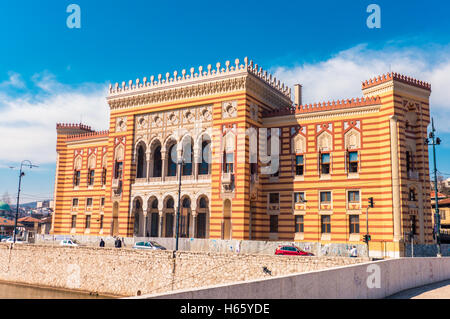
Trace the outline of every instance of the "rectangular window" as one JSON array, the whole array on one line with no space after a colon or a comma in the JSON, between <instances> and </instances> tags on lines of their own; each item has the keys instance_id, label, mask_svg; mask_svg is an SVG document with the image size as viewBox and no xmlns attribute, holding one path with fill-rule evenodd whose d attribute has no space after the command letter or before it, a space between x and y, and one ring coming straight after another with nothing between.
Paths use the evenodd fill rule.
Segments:
<instances>
[{"instance_id":1,"label":"rectangular window","mask_svg":"<svg viewBox=\"0 0 450 319\"><path fill-rule=\"evenodd\" d=\"M74 172L74 176L73 185L75 186L79 186L80 182L80 174L81 174L79 170L75 170Z\"/></svg>"},{"instance_id":2,"label":"rectangular window","mask_svg":"<svg viewBox=\"0 0 450 319\"><path fill-rule=\"evenodd\" d=\"M416 216L414 215L410 215L411 231L411 232L414 236L416 233Z\"/></svg>"},{"instance_id":3,"label":"rectangular window","mask_svg":"<svg viewBox=\"0 0 450 319\"><path fill-rule=\"evenodd\" d=\"M234 165L234 153L225 153L224 156L224 172L227 173L233 173Z\"/></svg>"},{"instance_id":4,"label":"rectangular window","mask_svg":"<svg viewBox=\"0 0 450 319\"><path fill-rule=\"evenodd\" d=\"M88 185L91 186L95 183L94 182L95 170L89 170L88 179Z\"/></svg>"},{"instance_id":5,"label":"rectangular window","mask_svg":"<svg viewBox=\"0 0 450 319\"><path fill-rule=\"evenodd\" d=\"M324 233L331 233L331 216L329 215L322 215L321 218L321 232Z\"/></svg>"},{"instance_id":6,"label":"rectangular window","mask_svg":"<svg viewBox=\"0 0 450 319\"><path fill-rule=\"evenodd\" d=\"M349 218L349 233L352 234L359 234L360 231L359 226L360 228L359 221L359 215L350 215Z\"/></svg>"},{"instance_id":7,"label":"rectangular window","mask_svg":"<svg viewBox=\"0 0 450 319\"><path fill-rule=\"evenodd\" d=\"M349 159L348 172L351 173L357 173L358 171L358 152L349 152Z\"/></svg>"},{"instance_id":8,"label":"rectangular window","mask_svg":"<svg viewBox=\"0 0 450 319\"><path fill-rule=\"evenodd\" d=\"M323 191L325 192L320 192L320 203L323 204L329 204L331 201L331 192L329 191Z\"/></svg>"},{"instance_id":9,"label":"rectangular window","mask_svg":"<svg viewBox=\"0 0 450 319\"><path fill-rule=\"evenodd\" d=\"M86 222L85 227L86 229L90 229L91 217L92 216L88 215L86 217Z\"/></svg>"},{"instance_id":10,"label":"rectangular window","mask_svg":"<svg viewBox=\"0 0 450 319\"><path fill-rule=\"evenodd\" d=\"M298 176L302 176L304 173L304 162L303 155L297 155L296 158L296 175Z\"/></svg>"},{"instance_id":11,"label":"rectangular window","mask_svg":"<svg viewBox=\"0 0 450 319\"><path fill-rule=\"evenodd\" d=\"M269 196L269 203L272 204L279 204L279 193L270 193Z\"/></svg>"},{"instance_id":12,"label":"rectangular window","mask_svg":"<svg viewBox=\"0 0 450 319\"><path fill-rule=\"evenodd\" d=\"M103 229L104 215L100 215L100 229Z\"/></svg>"},{"instance_id":13,"label":"rectangular window","mask_svg":"<svg viewBox=\"0 0 450 319\"><path fill-rule=\"evenodd\" d=\"M359 203L360 201L359 191L348 191L348 201L351 203Z\"/></svg>"},{"instance_id":14,"label":"rectangular window","mask_svg":"<svg viewBox=\"0 0 450 319\"><path fill-rule=\"evenodd\" d=\"M76 220L77 216L76 215L72 215L71 226L71 228L76 228Z\"/></svg>"},{"instance_id":15,"label":"rectangular window","mask_svg":"<svg viewBox=\"0 0 450 319\"><path fill-rule=\"evenodd\" d=\"M324 153L326 154L321 154L321 174L330 174L330 154L328 153Z\"/></svg>"},{"instance_id":16,"label":"rectangular window","mask_svg":"<svg viewBox=\"0 0 450 319\"><path fill-rule=\"evenodd\" d=\"M86 201L86 205L87 209L92 208L93 199L91 198L87 198Z\"/></svg>"},{"instance_id":17,"label":"rectangular window","mask_svg":"<svg viewBox=\"0 0 450 319\"><path fill-rule=\"evenodd\" d=\"M304 231L304 216L302 215L299 215L295 216L295 232L298 233L303 233Z\"/></svg>"},{"instance_id":18,"label":"rectangular window","mask_svg":"<svg viewBox=\"0 0 450 319\"><path fill-rule=\"evenodd\" d=\"M107 169L105 168L103 168L102 173L102 186L106 185L106 183Z\"/></svg>"},{"instance_id":19,"label":"rectangular window","mask_svg":"<svg viewBox=\"0 0 450 319\"><path fill-rule=\"evenodd\" d=\"M74 208L78 207L78 198L73 198L72 201L72 207L74 207Z\"/></svg>"},{"instance_id":20,"label":"rectangular window","mask_svg":"<svg viewBox=\"0 0 450 319\"><path fill-rule=\"evenodd\" d=\"M295 192L294 195L294 203L304 203L305 199L305 193L303 192Z\"/></svg>"},{"instance_id":21,"label":"rectangular window","mask_svg":"<svg viewBox=\"0 0 450 319\"><path fill-rule=\"evenodd\" d=\"M116 162L115 165L115 179L120 179L122 178L123 162Z\"/></svg>"},{"instance_id":22,"label":"rectangular window","mask_svg":"<svg viewBox=\"0 0 450 319\"><path fill-rule=\"evenodd\" d=\"M278 215L270 215L270 233L277 233L278 231Z\"/></svg>"}]
</instances>

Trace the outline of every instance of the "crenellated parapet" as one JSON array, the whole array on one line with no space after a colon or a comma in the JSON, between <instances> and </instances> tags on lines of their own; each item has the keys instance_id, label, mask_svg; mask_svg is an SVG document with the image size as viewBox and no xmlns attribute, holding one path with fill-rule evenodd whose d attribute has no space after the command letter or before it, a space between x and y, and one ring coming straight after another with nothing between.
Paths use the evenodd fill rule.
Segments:
<instances>
[{"instance_id":1,"label":"crenellated parapet","mask_svg":"<svg viewBox=\"0 0 450 319\"><path fill-rule=\"evenodd\" d=\"M291 93L291 89L279 80L278 80L257 64L255 64L246 57L244 60L244 64L240 64L240 59L235 59L234 65L231 65L230 61L226 61L223 67L220 62L217 62L214 69L210 63L205 69L203 66L199 66L197 71L194 67L190 67L189 74L184 68L179 74L178 71L174 71L172 76L168 71L163 79L163 74L159 74L156 78L153 74L150 78L144 77L142 81L138 79L134 82L130 79L127 84L124 80L120 87L118 82L114 86L110 84L109 89L110 96L127 92L135 92L144 91L150 88L160 88L167 87L178 84L186 84L195 82L197 80L213 80L228 75L236 74L247 71L265 82L273 88L279 91L290 98Z\"/></svg>"},{"instance_id":2,"label":"crenellated parapet","mask_svg":"<svg viewBox=\"0 0 450 319\"><path fill-rule=\"evenodd\" d=\"M290 115L307 113L324 111L335 110L357 107L366 106L376 105L381 104L381 99L377 96L378 97L357 98L323 102L293 106L290 108L275 110L263 113L263 117L272 117L286 115Z\"/></svg>"},{"instance_id":3,"label":"crenellated parapet","mask_svg":"<svg viewBox=\"0 0 450 319\"><path fill-rule=\"evenodd\" d=\"M56 126L57 132L58 134L67 135L72 135L90 133L95 131L93 130L92 130L90 126L85 125L81 123L57 123Z\"/></svg>"},{"instance_id":4,"label":"crenellated parapet","mask_svg":"<svg viewBox=\"0 0 450 319\"><path fill-rule=\"evenodd\" d=\"M386 82L394 80L407 84L431 91L431 84L406 76L402 75L398 73L391 72L391 73L384 74L380 76L367 80L362 83L362 88L363 90Z\"/></svg>"},{"instance_id":5,"label":"crenellated parapet","mask_svg":"<svg viewBox=\"0 0 450 319\"><path fill-rule=\"evenodd\" d=\"M153 76L126 82L118 83L109 86L109 95L107 99L109 104L112 109L184 99L198 97L213 94L219 94L247 89L257 92L266 91L265 96L267 104L287 106L291 104L291 89L275 77L246 57L243 64L236 58L233 65L229 60L223 65L219 62L213 67L210 63L205 69L202 65L197 68L191 67L188 71L184 69L180 73L177 71L163 75Z\"/></svg>"},{"instance_id":6,"label":"crenellated parapet","mask_svg":"<svg viewBox=\"0 0 450 319\"><path fill-rule=\"evenodd\" d=\"M108 137L109 135L109 130L105 130L103 131L94 131L87 133L70 135L66 137L68 141L76 140L80 140L94 138L104 137Z\"/></svg>"}]
</instances>

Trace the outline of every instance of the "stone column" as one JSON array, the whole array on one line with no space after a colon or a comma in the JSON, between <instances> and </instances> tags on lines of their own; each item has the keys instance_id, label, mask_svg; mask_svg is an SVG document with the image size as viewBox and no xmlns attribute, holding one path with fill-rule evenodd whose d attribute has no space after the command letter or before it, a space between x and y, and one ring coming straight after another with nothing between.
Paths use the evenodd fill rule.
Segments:
<instances>
[{"instance_id":1,"label":"stone column","mask_svg":"<svg viewBox=\"0 0 450 319\"><path fill-rule=\"evenodd\" d=\"M197 182L198 178L198 166L202 159L201 154L201 150L200 150L197 148L195 148L194 151L194 157L193 169L194 178Z\"/></svg>"},{"instance_id":2,"label":"stone column","mask_svg":"<svg viewBox=\"0 0 450 319\"><path fill-rule=\"evenodd\" d=\"M187 237L190 237L195 238L196 236L196 229L197 211L195 210L191 210L192 220L191 225L190 223L189 235L191 235Z\"/></svg>"},{"instance_id":3,"label":"stone column","mask_svg":"<svg viewBox=\"0 0 450 319\"><path fill-rule=\"evenodd\" d=\"M401 227L401 210L400 203L401 205L400 186L399 166L398 143L398 117L394 115L389 117L390 123L391 152L392 183L393 201L393 218L394 242L400 241L402 236Z\"/></svg>"},{"instance_id":4,"label":"stone column","mask_svg":"<svg viewBox=\"0 0 450 319\"><path fill-rule=\"evenodd\" d=\"M161 177L162 175L162 180L164 183L167 172L167 167L168 159L166 157L166 151L161 150L162 168L162 172ZM170 154L169 155L170 157Z\"/></svg>"},{"instance_id":5,"label":"stone column","mask_svg":"<svg viewBox=\"0 0 450 319\"><path fill-rule=\"evenodd\" d=\"M151 150L147 150L146 155L146 178L147 182L149 181L149 177L153 176L153 160L152 155L150 151Z\"/></svg>"},{"instance_id":6,"label":"stone column","mask_svg":"<svg viewBox=\"0 0 450 319\"><path fill-rule=\"evenodd\" d=\"M158 220L159 226L158 233L159 237L163 237L163 211L161 210L160 209L158 213L159 217Z\"/></svg>"}]
</instances>

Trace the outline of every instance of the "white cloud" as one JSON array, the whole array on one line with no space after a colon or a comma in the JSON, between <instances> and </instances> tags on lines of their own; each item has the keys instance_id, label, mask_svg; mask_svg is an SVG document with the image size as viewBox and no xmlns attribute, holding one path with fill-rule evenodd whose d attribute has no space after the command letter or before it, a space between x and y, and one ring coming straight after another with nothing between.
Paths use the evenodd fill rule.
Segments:
<instances>
[{"instance_id":1,"label":"white cloud","mask_svg":"<svg viewBox=\"0 0 450 319\"><path fill-rule=\"evenodd\" d=\"M366 45L362 44L352 48L338 53L329 59L317 63L300 65L288 68L283 66L272 68L274 75L290 86L299 83L303 85L303 104L356 97L362 96L361 87L362 81L368 80L376 76L387 73L391 70L432 84L432 93L430 99L431 110L438 130L450 132L450 102L450 91L448 85L450 81L450 51L448 47L434 45L426 50L419 48L410 48L388 47L378 50L369 49Z\"/></svg>"},{"instance_id":2,"label":"white cloud","mask_svg":"<svg viewBox=\"0 0 450 319\"><path fill-rule=\"evenodd\" d=\"M16 163L26 159L38 164L54 163L56 159L56 122L76 123L80 122L81 116L84 124L90 125L94 129L103 130L109 127L109 108L106 102L107 86L103 84L87 83L77 87L71 87L58 82L53 75L45 72L34 76L33 80L41 90L34 94L0 94L0 135L2 139L2 150L0 154L0 162L7 163Z\"/></svg>"},{"instance_id":3,"label":"white cloud","mask_svg":"<svg viewBox=\"0 0 450 319\"><path fill-rule=\"evenodd\" d=\"M6 81L0 83L0 88L17 88L21 89L26 87L25 83L24 82L21 77L21 75L15 72L11 71L9 72L8 73L9 79Z\"/></svg>"}]
</instances>

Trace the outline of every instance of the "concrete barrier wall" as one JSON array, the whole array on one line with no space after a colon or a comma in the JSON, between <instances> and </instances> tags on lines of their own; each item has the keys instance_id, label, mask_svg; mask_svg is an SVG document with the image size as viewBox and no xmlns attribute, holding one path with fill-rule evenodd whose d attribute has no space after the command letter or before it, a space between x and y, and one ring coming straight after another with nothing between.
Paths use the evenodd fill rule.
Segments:
<instances>
[{"instance_id":1,"label":"concrete barrier wall","mask_svg":"<svg viewBox=\"0 0 450 319\"><path fill-rule=\"evenodd\" d=\"M189 289L239 281L268 278L281 275L311 271L364 262L368 259L339 257L308 257L223 253L179 251L174 254L172 251L149 251L125 248L67 247L56 245L36 245L16 244L13 248L10 244L0 243L0 280L11 282L59 288L64 288L111 295L132 296L139 294L158 293L182 289Z\"/></svg>"},{"instance_id":2,"label":"concrete barrier wall","mask_svg":"<svg viewBox=\"0 0 450 319\"><path fill-rule=\"evenodd\" d=\"M242 298L261 299L315 299L364 298L362 299L383 298L408 289L450 279L450 258L402 258L371 262L325 270L315 271L308 273L288 275L264 280L256 280L243 283L238 283L227 285L221 285L188 291L182 291L166 294L142 296L142 298L187 299L196 299L200 298L211 299L238 299Z\"/></svg>"}]
</instances>

